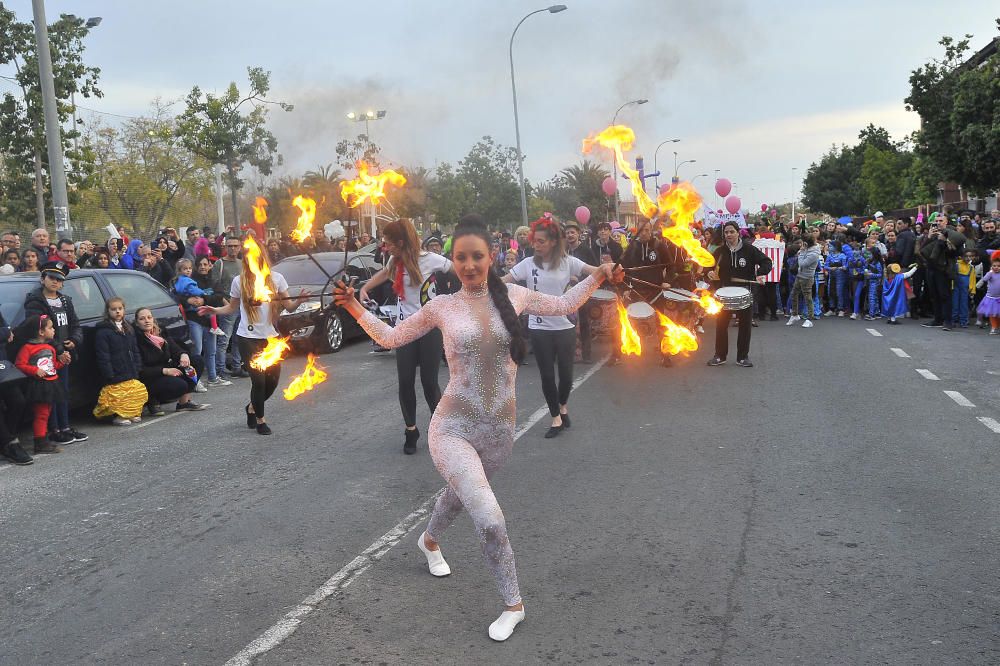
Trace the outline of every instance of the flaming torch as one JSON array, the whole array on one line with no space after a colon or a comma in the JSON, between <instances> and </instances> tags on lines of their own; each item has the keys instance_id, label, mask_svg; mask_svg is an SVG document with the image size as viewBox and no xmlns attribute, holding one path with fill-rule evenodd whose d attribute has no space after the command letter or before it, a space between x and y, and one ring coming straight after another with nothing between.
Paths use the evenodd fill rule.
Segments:
<instances>
[{"instance_id":1,"label":"flaming torch","mask_svg":"<svg viewBox=\"0 0 1000 666\"><path fill-rule=\"evenodd\" d=\"M645 191L644 185L637 170L631 168L624 156L624 151L631 150L635 140L635 135L632 129L623 125L611 125L597 135L586 138L583 142L583 153L590 153L595 145L600 145L612 151L618 167L630 180L632 192L643 215L647 218L651 219L657 215L657 206Z\"/></svg>"},{"instance_id":2,"label":"flaming torch","mask_svg":"<svg viewBox=\"0 0 1000 666\"><path fill-rule=\"evenodd\" d=\"M316 200L298 195L292 200L292 205L300 209L301 213L297 221L297 226L291 233L292 238L296 243L301 243L311 236L313 224L316 214Z\"/></svg>"},{"instance_id":3,"label":"flaming torch","mask_svg":"<svg viewBox=\"0 0 1000 666\"><path fill-rule=\"evenodd\" d=\"M259 371L263 371L277 363L283 359L283 355L291 349L287 337L279 337L277 338L268 338L266 346L251 358L250 366Z\"/></svg>"},{"instance_id":4,"label":"flaming torch","mask_svg":"<svg viewBox=\"0 0 1000 666\"><path fill-rule=\"evenodd\" d=\"M273 296L272 291L268 288L266 279L270 274L270 270L266 262L263 258L261 249L255 240L253 236L248 234L244 240L243 247L247 255L247 262L250 270L254 277L254 295L253 300L258 303L266 303L271 301Z\"/></svg>"},{"instance_id":5,"label":"flaming torch","mask_svg":"<svg viewBox=\"0 0 1000 666\"><path fill-rule=\"evenodd\" d=\"M316 364L317 357L310 353L308 356L307 363L302 373L294 378L288 387L282 392L285 399L290 401L295 399L304 393L311 390L318 385L326 380L328 376L323 367Z\"/></svg>"},{"instance_id":6,"label":"flaming torch","mask_svg":"<svg viewBox=\"0 0 1000 666\"><path fill-rule=\"evenodd\" d=\"M700 294L698 302L708 315L715 315L723 309L723 304L712 296L712 294L707 290L700 290Z\"/></svg>"},{"instance_id":7,"label":"flaming torch","mask_svg":"<svg viewBox=\"0 0 1000 666\"><path fill-rule=\"evenodd\" d=\"M633 355L640 356L642 351L641 344L641 339L638 333L630 323L627 312L619 300L617 304L620 327L621 352L626 355Z\"/></svg>"},{"instance_id":8,"label":"flaming torch","mask_svg":"<svg viewBox=\"0 0 1000 666\"><path fill-rule=\"evenodd\" d=\"M661 352L676 355L682 352L695 351L698 349L698 342L696 336L688 329L675 323L663 314L658 312L659 321L664 330L664 334L660 344Z\"/></svg>"},{"instance_id":9,"label":"flaming torch","mask_svg":"<svg viewBox=\"0 0 1000 666\"><path fill-rule=\"evenodd\" d=\"M389 185L401 188L407 181L403 175L393 170L386 170L376 175L370 175L368 164L361 159L356 164L358 171L358 177L353 180L340 182L341 196L350 208L356 208L367 200L376 205L386 197L385 188Z\"/></svg>"},{"instance_id":10,"label":"flaming torch","mask_svg":"<svg viewBox=\"0 0 1000 666\"><path fill-rule=\"evenodd\" d=\"M690 224L694 221L694 217L702 202L701 197L691 184L687 182L680 182L675 184L666 192L660 195L658 200L659 210L667 213L675 225L663 228L662 235L676 245L682 248L695 262L704 267L709 267L715 265L715 260L712 254L705 249L691 231Z\"/></svg>"}]
</instances>

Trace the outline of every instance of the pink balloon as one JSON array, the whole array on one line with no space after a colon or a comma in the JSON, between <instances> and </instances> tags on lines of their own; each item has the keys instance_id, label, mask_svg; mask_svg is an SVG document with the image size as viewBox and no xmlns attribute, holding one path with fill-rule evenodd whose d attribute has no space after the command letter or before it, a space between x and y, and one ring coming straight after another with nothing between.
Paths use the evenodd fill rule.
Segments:
<instances>
[{"instance_id":1,"label":"pink balloon","mask_svg":"<svg viewBox=\"0 0 1000 666\"><path fill-rule=\"evenodd\" d=\"M765 202L765 204L761 204L761 210L762 212L766 212L768 210L768 206Z\"/></svg>"},{"instance_id":2,"label":"pink balloon","mask_svg":"<svg viewBox=\"0 0 1000 666\"><path fill-rule=\"evenodd\" d=\"M726 209L729 213L734 214L738 213L741 209L742 203L739 197L735 195L731 195L725 199L725 205Z\"/></svg>"},{"instance_id":3,"label":"pink balloon","mask_svg":"<svg viewBox=\"0 0 1000 666\"><path fill-rule=\"evenodd\" d=\"M617 191L616 182L612 176L608 176L603 180L602 185L602 189L606 196L610 197Z\"/></svg>"},{"instance_id":4,"label":"pink balloon","mask_svg":"<svg viewBox=\"0 0 1000 666\"><path fill-rule=\"evenodd\" d=\"M577 207L575 211L575 217L576 221L582 225L587 225L591 217L591 211L586 206L582 206Z\"/></svg>"},{"instance_id":5,"label":"pink balloon","mask_svg":"<svg viewBox=\"0 0 1000 666\"><path fill-rule=\"evenodd\" d=\"M721 178L716 181L715 190L718 196L723 197L727 197L732 190L732 184L730 180L725 178Z\"/></svg>"}]
</instances>

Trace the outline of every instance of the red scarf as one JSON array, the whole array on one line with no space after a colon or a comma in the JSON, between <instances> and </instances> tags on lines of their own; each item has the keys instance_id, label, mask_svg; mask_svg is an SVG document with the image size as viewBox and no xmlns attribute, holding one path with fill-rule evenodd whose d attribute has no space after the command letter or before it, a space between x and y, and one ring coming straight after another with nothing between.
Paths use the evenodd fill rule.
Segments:
<instances>
[{"instance_id":1,"label":"red scarf","mask_svg":"<svg viewBox=\"0 0 1000 666\"><path fill-rule=\"evenodd\" d=\"M393 291L399 298L403 298L405 293L404 284L404 266L402 261L398 261L395 272L395 277L393 281Z\"/></svg>"},{"instance_id":2,"label":"red scarf","mask_svg":"<svg viewBox=\"0 0 1000 666\"><path fill-rule=\"evenodd\" d=\"M147 337L158 349L162 349L165 342L165 340L163 337L157 336L150 332L146 332Z\"/></svg>"}]
</instances>

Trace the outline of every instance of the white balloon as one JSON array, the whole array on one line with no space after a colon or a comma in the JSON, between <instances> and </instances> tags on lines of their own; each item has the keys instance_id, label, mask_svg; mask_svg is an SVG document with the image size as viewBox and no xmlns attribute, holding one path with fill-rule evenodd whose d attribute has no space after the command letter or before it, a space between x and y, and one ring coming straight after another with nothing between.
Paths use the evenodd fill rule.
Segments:
<instances>
[{"instance_id":1,"label":"white balloon","mask_svg":"<svg viewBox=\"0 0 1000 666\"><path fill-rule=\"evenodd\" d=\"M342 223L340 220L334 220L324 225L324 234L331 240L347 237Z\"/></svg>"}]
</instances>

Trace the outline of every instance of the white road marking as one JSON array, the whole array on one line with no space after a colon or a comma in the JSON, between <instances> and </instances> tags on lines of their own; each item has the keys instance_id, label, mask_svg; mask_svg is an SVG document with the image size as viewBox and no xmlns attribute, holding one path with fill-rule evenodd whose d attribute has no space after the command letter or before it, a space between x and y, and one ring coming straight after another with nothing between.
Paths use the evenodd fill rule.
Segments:
<instances>
[{"instance_id":1,"label":"white road marking","mask_svg":"<svg viewBox=\"0 0 1000 666\"><path fill-rule=\"evenodd\" d=\"M142 421L138 425L130 426L126 426L126 431L133 431L157 423L161 423L170 418L175 417L185 412L174 412L161 417L144 417Z\"/></svg>"},{"instance_id":2,"label":"white road marking","mask_svg":"<svg viewBox=\"0 0 1000 666\"><path fill-rule=\"evenodd\" d=\"M442 488L340 570L315 591L249 644L236 655L226 662L225 666L249 666L255 658L277 647L295 632L299 624L325 600L335 593L346 588L354 580L386 555L392 548L403 540L431 511L438 497L444 492ZM543 418L549 414L547 406L542 405L513 433L515 441ZM605 364L610 356L606 356L573 382L574 391Z\"/></svg>"},{"instance_id":3,"label":"white road marking","mask_svg":"<svg viewBox=\"0 0 1000 666\"><path fill-rule=\"evenodd\" d=\"M890 348L892 352L901 358L910 358L909 354L906 353L903 349L899 348Z\"/></svg>"},{"instance_id":4,"label":"white road marking","mask_svg":"<svg viewBox=\"0 0 1000 666\"><path fill-rule=\"evenodd\" d=\"M956 391L944 390L946 391L942 391L955 402L959 405L965 407L975 407L975 405L960 393Z\"/></svg>"},{"instance_id":5,"label":"white road marking","mask_svg":"<svg viewBox=\"0 0 1000 666\"><path fill-rule=\"evenodd\" d=\"M935 374L930 371L926 369L916 369L916 372L925 378L929 380L939 381L939 378Z\"/></svg>"},{"instance_id":6,"label":"white road marking","mask_svg":"<svg viewBox=\"0 0 1000 666\"><path fill-rule=\"evenodd\" d=\"M883 337L882 333L876 330L876 329L875 329L870 328L866 329L872 336L879 337Z\"/></svg>"},{"instance_id":7,"label":"white road marking","mask_svg":"<svg viewBox=\"0 0 1000 666\"><path fill-rule=\"evenodd\" d=\"M977 420L987 427L995 433L1000 434L1000 422L992 418L988 417L977 417Z\"/></svg>"}]
</instances>

